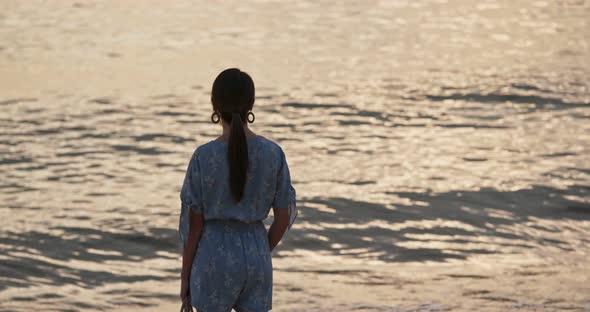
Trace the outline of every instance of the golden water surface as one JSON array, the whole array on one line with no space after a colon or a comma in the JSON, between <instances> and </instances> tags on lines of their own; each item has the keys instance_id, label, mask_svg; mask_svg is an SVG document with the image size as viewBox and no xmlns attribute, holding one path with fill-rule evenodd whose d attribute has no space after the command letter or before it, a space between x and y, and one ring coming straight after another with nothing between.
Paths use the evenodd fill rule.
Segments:
<instances>
[{"instance_id":1,"label":"golden water surface","mask_svg":"<svg viewBox=\"0 0 590 312\"><path fill-rule=\"evenodd\" d=\"M590 0L520 1L371 0L363 1L1 1L0 10L0 311L27 311L32 306L48 311L129 311L143 308L155 311L177 310L181 251L178 239L179 191L192 150L220 134L222 128L211 123L210 87L216 75L225 68L238 67L252 75L257 87L253 131L278 142L285 150L298 196L299 220L274 253L275 281L273 311L505 311L509 309L539 311L588 311L590 300Z\"/></svg>"}]
</instances>

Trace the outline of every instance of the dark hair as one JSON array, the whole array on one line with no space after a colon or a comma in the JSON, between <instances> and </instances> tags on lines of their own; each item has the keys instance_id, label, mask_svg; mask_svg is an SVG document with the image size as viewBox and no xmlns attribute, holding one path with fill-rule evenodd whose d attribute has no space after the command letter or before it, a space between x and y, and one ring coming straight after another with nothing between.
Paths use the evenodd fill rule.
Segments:
<instances>
[{"instance_id":1,"label":"dark hair","mask_svg":"<svg viewBox=\"0 0 590 312\"><path fill-rule=\"evenodd\" d=\"M237 203L243 198L247 178L248 166L248 150L246 138L242 123L246 122L246 114L252 109L255 98L255 89L253 80L247 73L235 68L230 68L221 72L216 78L212 87L211 100L214 110L220 114L222 120L230 124L231 130L228 145L229 179L230 192Z\"/></svg>"}]
</instances>

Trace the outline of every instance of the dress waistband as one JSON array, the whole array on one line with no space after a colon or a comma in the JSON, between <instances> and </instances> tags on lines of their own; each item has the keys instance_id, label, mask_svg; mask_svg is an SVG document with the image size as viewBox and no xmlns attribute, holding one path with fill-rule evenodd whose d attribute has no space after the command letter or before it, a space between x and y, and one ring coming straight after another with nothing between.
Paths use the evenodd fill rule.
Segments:
<instances>
[{"instance_id":1,"label":"dress waistband","mask_svg":"<svg viewBox=\"0 0 590 312\"><path fill-rule=\"evenodd\" d=\"M250 224L263 223L263 221L262 220L246 221L238 219L232 218L221 219L219 218L215 218L213 219L209 219L204 221L205 223L209 222L220 223L243 223Z\"/></svg>"},{"instance_id":2,"label":"dress waistband","mask_svg":"<svg viewBox=\"0 0 590 312\"><path fill-rule=\"evenodd\" d=\"M213 219L205 220L205 225L209 224L210 225L222 225L226 227L235 228L250 228L262 225L264 224L262 220L246 221L231 218L227 219L221 219L215 218L217 219Z\"/></svg>"}]
</instances>

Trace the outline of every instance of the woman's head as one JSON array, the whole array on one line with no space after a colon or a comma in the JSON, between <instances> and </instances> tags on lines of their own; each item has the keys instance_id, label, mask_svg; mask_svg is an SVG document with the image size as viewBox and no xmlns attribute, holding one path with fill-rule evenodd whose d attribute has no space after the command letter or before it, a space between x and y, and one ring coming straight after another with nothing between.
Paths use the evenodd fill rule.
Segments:
<instances>
[{"instance_id":1,"label":"woman's head","mask_svg":"<svg viewBox=\"0 0 590 312\"><path fill-rule=\"evenodd\" d=\"M229 179L230 190L235 201L239 202L243 196L247 178L248 166L248 150L244 127L247 113L252 110L255 98L255 89L253 80L248 74L236 68L231 68L223 71L217 76L212 86L211 101L213 106L213 110L219 114L222 121L230 125L230 133L228 145Z\"/></svg>"},{"instance_id":2,"label":"woman's head","mask_svg":"<svg viewBox=\"0 0 590 312\"><path fill-rule=\"evenodd\" d=\"M238 112L242 120L245 121L247 112L252 110L255 99L255 89L253 80L247 73L235 68L230 68L221 72L216 78L213 84L211 96L211 100L214 111L220 114L222 120L228 124L231 124L232 118L232 112Z\"/></svg>"}]
</instances>

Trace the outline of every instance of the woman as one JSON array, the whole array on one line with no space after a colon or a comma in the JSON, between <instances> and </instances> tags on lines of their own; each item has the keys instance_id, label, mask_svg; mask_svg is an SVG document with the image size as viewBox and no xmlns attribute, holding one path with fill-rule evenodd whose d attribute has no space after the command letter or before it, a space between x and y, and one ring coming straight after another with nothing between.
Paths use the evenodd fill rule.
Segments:
<instances>
[{"instance_id":1,"label":"woman","mask_svg":"<svg viewBox=\"0 0 590 312\"><path fill-rule=\"evenodd\" d=\"M184 305L190 304L200 312L227 312L233 308L238 312L266 312L272 308L272 261L270 253L279 242L286 230L290 229L297 215L295 190L291 184L290 173L284 152L278 144L249 130L246 121L254 122L252 110L255 98L254 83L248 74L234 67L221 72L213 83L211 99L213 108L212 121L216 123L221 122L224 130L219 137L196 148L190 160L180 193L181 207L179 230L184 249L183 253L180 295ZM262 222L273 207L274 220L268 231Z\"/></svg>"}]
</instances>

